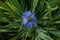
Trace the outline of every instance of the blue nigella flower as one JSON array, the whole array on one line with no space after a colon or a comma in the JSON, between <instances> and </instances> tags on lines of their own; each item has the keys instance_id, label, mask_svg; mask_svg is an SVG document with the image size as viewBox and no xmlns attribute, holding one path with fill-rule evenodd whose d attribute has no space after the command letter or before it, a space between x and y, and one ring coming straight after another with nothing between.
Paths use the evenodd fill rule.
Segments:
<instances>
[{"instance_id":1,"label":"blue nigella flower","mask_svg":"<svg viewBox=\"0 0 60 40\"><path fill-rule=\"evenodd\" d=\"M35 14L30 12L31 11L25 11L22 17L23 19L23 20L22 24L28 28L32 28L32 26L37 26L36 19L37 21Z\"/></svg>"}]
</instances>

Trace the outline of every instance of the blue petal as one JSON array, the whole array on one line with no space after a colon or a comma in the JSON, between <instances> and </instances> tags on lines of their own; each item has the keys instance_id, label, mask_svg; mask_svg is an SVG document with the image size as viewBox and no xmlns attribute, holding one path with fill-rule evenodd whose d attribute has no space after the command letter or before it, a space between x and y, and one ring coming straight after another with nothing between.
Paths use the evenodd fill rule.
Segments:
<instances>
[{"instance_id":1,"label":"blue petal","mask_svg":"<svg viewBox=\"0 0 60 40\"><path fill-rule=\"evenodd\" d=\"M25 11L23 16L26 18L29 18L31 14L31 12L29 11Z\"/></svg>"},{"instance_id":2,"label":"blue petal","mask_svg":"<svg viewBox=\"0 0 60 40\"><path fill-rule=\"evenodd\" d=\"M27 19L23 17L23 22L21 22L25 25L28 21Z\"/></svg>"},{"instance_id":3,"label":"blue petal","mask_svg":"<svg viewBox=\"0 0 60 40\"><path fill-rule=\"evenodd\" d=\"M32 20L31 22L33 26L37 26L37 24L35 20Z\"/></svg>"},{"instance_id":4,"label":"blue petal","mask_svg":"<svg viewBox=\"0 0 60 40\"><path fill-rule=\"evenodd\" d=\"M32 20L36 20L37 19L35 15L36 14L31 14L31 16Z\"/></svg>"},{"instance_id":5,"label":"blue petal","mask_svg":"<svg viewBox=\"0 0 60 40\"><path fill-rule=\"evenodd\" d=\"M32 28L32 23L30 22L29 21L26 25L27 28Z\"/></svg>"}]
</instances>

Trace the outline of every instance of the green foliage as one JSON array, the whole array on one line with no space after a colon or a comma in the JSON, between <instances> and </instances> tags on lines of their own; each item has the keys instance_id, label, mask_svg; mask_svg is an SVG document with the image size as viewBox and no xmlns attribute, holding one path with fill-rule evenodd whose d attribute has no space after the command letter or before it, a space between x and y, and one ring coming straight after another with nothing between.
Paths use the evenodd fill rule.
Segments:
<instances>
[{"instance_id":1,"label":"green foliage","mask_svg":"<svg viewBox=\"0 0 60 40\"><path fill-rule=\"evenodd\" d=\"M6 40L4 39L9 40L60 40L60 0L0 0L0 40ZM29 11L34 12L37 17L37 27L33 27L32 29L28 29L22 25L22 20L23 22L22 17L23 13L27 10L31 10Z\"/></svg>"}]
</instances>

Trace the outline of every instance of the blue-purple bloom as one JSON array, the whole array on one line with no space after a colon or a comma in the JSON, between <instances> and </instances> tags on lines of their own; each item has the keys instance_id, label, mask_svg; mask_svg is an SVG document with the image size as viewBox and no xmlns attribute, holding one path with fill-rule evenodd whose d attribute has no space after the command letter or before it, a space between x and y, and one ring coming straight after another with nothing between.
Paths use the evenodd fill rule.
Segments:
<instances>
[{"instance_id":1,"label":"blue-purple bloom","mask_svg":"<svg viewBox=\"0 0 60 40\"><path fill-rule=\"evenodd\" d=\"M35 14L29 11L25 11L22 17L23 18L23 22L22 23L25 27L30 28L32 28L32 26L37 26L36 19L37 21Z\"/></svg>"}]
</instances>

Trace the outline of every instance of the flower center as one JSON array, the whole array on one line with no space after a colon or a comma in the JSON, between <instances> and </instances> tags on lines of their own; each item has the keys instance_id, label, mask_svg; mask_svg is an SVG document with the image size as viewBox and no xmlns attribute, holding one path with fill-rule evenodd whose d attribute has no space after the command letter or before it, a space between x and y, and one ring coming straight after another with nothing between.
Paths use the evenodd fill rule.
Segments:
<instances>
[{"instance_id":1,"label":"flower center","mask_svg":"<svg viewBox=\"0 0 60 40\"><path fill-rule=\"evenodd\" d=\"M28 18L28 21L31 21L32 19L33 18Z\"/></svg>"}]
</instances>

